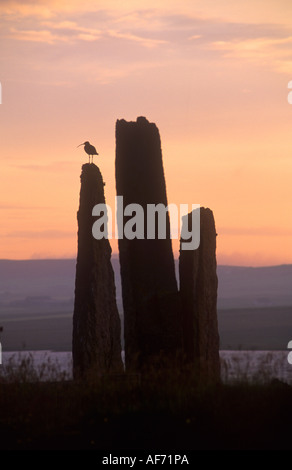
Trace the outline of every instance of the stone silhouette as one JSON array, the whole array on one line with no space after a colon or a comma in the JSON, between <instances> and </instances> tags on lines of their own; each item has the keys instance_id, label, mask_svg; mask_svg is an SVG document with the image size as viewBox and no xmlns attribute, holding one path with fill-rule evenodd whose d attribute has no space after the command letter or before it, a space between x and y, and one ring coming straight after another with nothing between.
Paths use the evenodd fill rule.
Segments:
<instances>
[{"instance_id":1,"label":"stone silhouette","mask_svg":"<svg viewBox=\"0 0 292 470\"><path fill-rule=\"evenodd\" d=\"M104 238L97 240L92 236L92 227L95 219L92 215L92 209L96 204L105 203L104 184L99 168L94 164L84 164L82 167L79 211L77 215L78 223L78 251L76 268L75 295L73 323L73 343L72 347L73 359L73 372L75 378L83 377L89 374L97 375L114 372L121 372L123 368L121 357L121 333L120 320L116 303L116 294L113 269L111 263L111 249L108 239Z\"/></svg>"},{"instance_id":2,"label":"stone silhouette","mask_svg":"<svg viewBox=\"0 0 292 470\"><path fill-rule=\"evenodd\" d=\"M174 261L170 236L170 225L168 212L166 216L166 239L159 239L156 232L153 239L147 239L147 204L157 204L161 203L167 206L167 197L162 158L161 144L159 132L155 124L150 122L144 117L139 117L136 122L128 122L124 120L118 120L116 124L116 188L118 196L123 196L123 207L133 203L139 204L144 209L144 239L132 238L134 239L119 238L119 250L124 316L125 352L126 368L135 369L149 363L162 352L165 358L174 355L181 345L182 335ZM124 227L129 219L125 216L121 225Z\"/></svg>"},{"instance_id":3,"label":"stone silhouette","mask_svg":"<svg viewBox=\"0 0 292 470\"><path fill-rule=\"evenodd\" d=\"M181 250L179 262L180 290L182 309L183 335L184 353L188 363L193 365L199 381L206 383L212 383L220 381L219 338L217 316L217 291L218 285L216 255L216 232L213 214L210 209L202 207L196 210L200 210L200 246L195 250ZM183 224L187 223L190 231L192 226L192 212L183 218Z\"/></svg>"}]
</instances>

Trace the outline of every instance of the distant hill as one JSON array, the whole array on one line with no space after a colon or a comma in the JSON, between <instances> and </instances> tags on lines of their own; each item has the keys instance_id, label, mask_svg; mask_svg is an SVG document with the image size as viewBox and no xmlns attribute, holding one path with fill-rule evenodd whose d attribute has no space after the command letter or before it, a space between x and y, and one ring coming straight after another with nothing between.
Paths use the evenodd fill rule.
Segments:
<instances>
[{"instance_id":1,"label":"distant hill","mask_svg":"<svg viewBox=\"0 0 292 470\"><path fill-rule=\"evenodd\" d=\"M56 299L64 299L73 298L74 294L74 284L76 260L72 259L50 259L46 260L0 260L0 302L9 298L17 298L29 296L50 296Z\"/></svg>"},{"instance_id":2,"label":"distant hill","mask_svg":"<svg viewBox=\"0 0 292 470\"><path fill-rule=\"evenodd\" d=\"M48 349L71 350L72 317L73 309L76 259L49 259L47 260L0 260L0 324L5 327L0 341L6 342L6 350L21 349ZM218 311L219 331L221 339L221 349L253 348L260 349L286 349L288 341L292 338L292 265L261 267L256 268L250 267L218 266L217 271L219 283L218 292ZM113 255L112 260L116 281L117 304L122 317L122 300L118 257ZM176 259L176 268L178 273L178 263Z\"/></svg>"},{"instance_id":3,"label":"distant hill","mask_svg":"<svg viewBox=\"0 0 292 470\"><path fill-rule=\"evenodd\" d=\"M282 265L269 267L252 267L218 266L217 271L219 283L218 290L218 308L224 309L233 308L254 308L284 306L292 305L292 265ZM43 296L57 301L72 300L74 296L74 290L76 259L49 259L47 260L0 260L0 303L32 297ZM112 256L112 262L116 279L117 298L120 302L121 296L119 265L118 256ZM176 267L178 273L178 263L176 259Z\"/></svg>"},{"instance_id":4,"label":"distant hill","mask_svg":"<svg viewBox=\"0 0 292 470\"><path fill-rule=\"evenodd\" d=\"M281 266L261 267L245 267L223 266L218 266L217 272L219 281L218 292L218 308L259 308L264 307L287 306L292 305L292 265L279 265Z\"/></svg>"}]
</instances>

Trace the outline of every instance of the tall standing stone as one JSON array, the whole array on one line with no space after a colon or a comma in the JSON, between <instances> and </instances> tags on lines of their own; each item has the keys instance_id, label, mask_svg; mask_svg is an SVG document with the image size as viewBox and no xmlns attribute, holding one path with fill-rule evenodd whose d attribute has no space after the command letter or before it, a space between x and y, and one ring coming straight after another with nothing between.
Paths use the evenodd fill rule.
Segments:
<instances>
[{"instance_id":1,"label":"tall standing stone","mask_svg":"<svg viewBox=\"0 0 292 470\"><path fill-rule=\"evenodd\" d=\"M170 225L168 212L166 216L166 239L158 239L157 230L153 239L147 239L147 204L162 204L167 208L167 197L162 158L161 144L159 132L155 124L149 123L145 117L139 117L136 122L128 122L119 119L116 124L116 183L117 195L123 197L123 204L124 208L130 204L135 203L140 205L144 212L144 239L138 238L129 239L125 237L119 239L119 251L123 300L126 368L137 368L150 362L152 358L162 353L165 359L174 354L180 346L181 336L178 302L178 296L174 262L170 233ZM124 217L121 225L124 229L131 216Z\"/></svg>"},{"instance_id":2,"label":"tall standing stone","mask_svg":"<svg viewBox=\"0 0 292 470\"><path fill-rule=\"evenodd\" d=\"M96 204L105 203L104 184L99 168L93 164L84 164L82 168L80 198L80 204L77 216L78 222L78 251L76 269L74 313L73 318L73 343L72 347L73 359L73 369L74 377L83 377L87 374L100 375L105 373L122 371L120 327L120 320L116 303L116 293L113 269L111 263L111 249L108 239L104 238L98 240L93 237L92 230L93 223L97 219L92 216L92 209Z\"/></svg>"},{"instance_id":3,"label":"tall standing stone","mask_svg":"<svg viewBox=\"0 0 292 470\"><path fill-rule=\"evenodd\" d=\"M218 382L220 377L219 338L217 316L217 291L218 285L216 255L216 230L213 214L210 209L202 207L196 210L200 210L200 246L195 250L181 250L179 262L180 290L182 309L183 333L184 352L188 363L193 364L199 380L203 382ZM183 218L183 224L188 223L189 232L192 228L192 212Z\"/></svg>"}]
</instances>

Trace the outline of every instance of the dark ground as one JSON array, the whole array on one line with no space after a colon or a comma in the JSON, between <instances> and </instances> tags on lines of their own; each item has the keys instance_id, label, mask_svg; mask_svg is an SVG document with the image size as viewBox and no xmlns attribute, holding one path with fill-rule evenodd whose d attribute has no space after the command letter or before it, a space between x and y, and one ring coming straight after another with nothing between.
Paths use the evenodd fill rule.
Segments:
<instances>
[{"instance_id":1,"label":"dark ground","mask_svg":"<svg viewBox=\"0 0 292 470\"><path fill-rule=\"evenodd\" d=\"M29 383L20 379L15 383L0 383L0 450L10 450L10 465L14 456L20 455L19 463L23 466L24 450L94 450L97 456L115 451L124 455L142 450L157 453L191 451L196 455L197 450L228 450L224 457L224 465L230 461L233 468L243 461L229 450L292 450L292 387L278 382L268 385L222 385L215 387L197 387L180 375L175 374L166 380L158 375L137 380L133 377L83 384L68 382L44 383ZM75 260L44 262L2 262L3 268L0 272L2 291L0 302L0 324L5 327L0 339L3 351L45 349L71 351L73 291ZM291 266L264 269L220 268L218 273L222 288L218 314L222 349L285 349L292 338L291 321ZM281 468L277 452L275 464ZM38 468L48 460L38 460ZM208 463L209 457L194 468ZM38 454L29 452L29 464L32 456ZM100 463L97 457L94 465ZM250 466L250 459L245 462Z\"/></svg>"},{"instance_id":2,"label":"dark ground","mask_svg":"<svg viewBox=\"0 0 292 470\"><path fill-rule=\"evenodd\" d=\"M268 385L248 385L243 383L237 385L197 386L178 372L169 376L154 375L143 379L139 376L117 377L89 383L60 382L52 383L0 383L0 450L91 450L108 451L145 450L160 453L162 449L174 452L205 450L291 450L292 396L292 386L276 381Z\"/></svg>"}]
</instances>

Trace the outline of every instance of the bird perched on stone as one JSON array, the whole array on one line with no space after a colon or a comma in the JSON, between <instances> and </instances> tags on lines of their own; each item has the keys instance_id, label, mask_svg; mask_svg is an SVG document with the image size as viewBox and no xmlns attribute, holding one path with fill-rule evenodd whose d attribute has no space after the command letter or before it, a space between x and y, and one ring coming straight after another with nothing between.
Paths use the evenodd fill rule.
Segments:
<instances>
[{"instance_id":1,"label":"bird perched on stone","mask_svg":"<svg viewBox=\"0 0 292 470\"><path fill-rule=\"evenodd\" d=\"M99 155L96 150L94 146L92 145L87 141L77 146L77 148L82 145L84 145L84 150L89 156L89 164L90 162L90 155L92 158L92 162L90 163L93 163L93 155Z\"/></svg>"}]
</instances>

